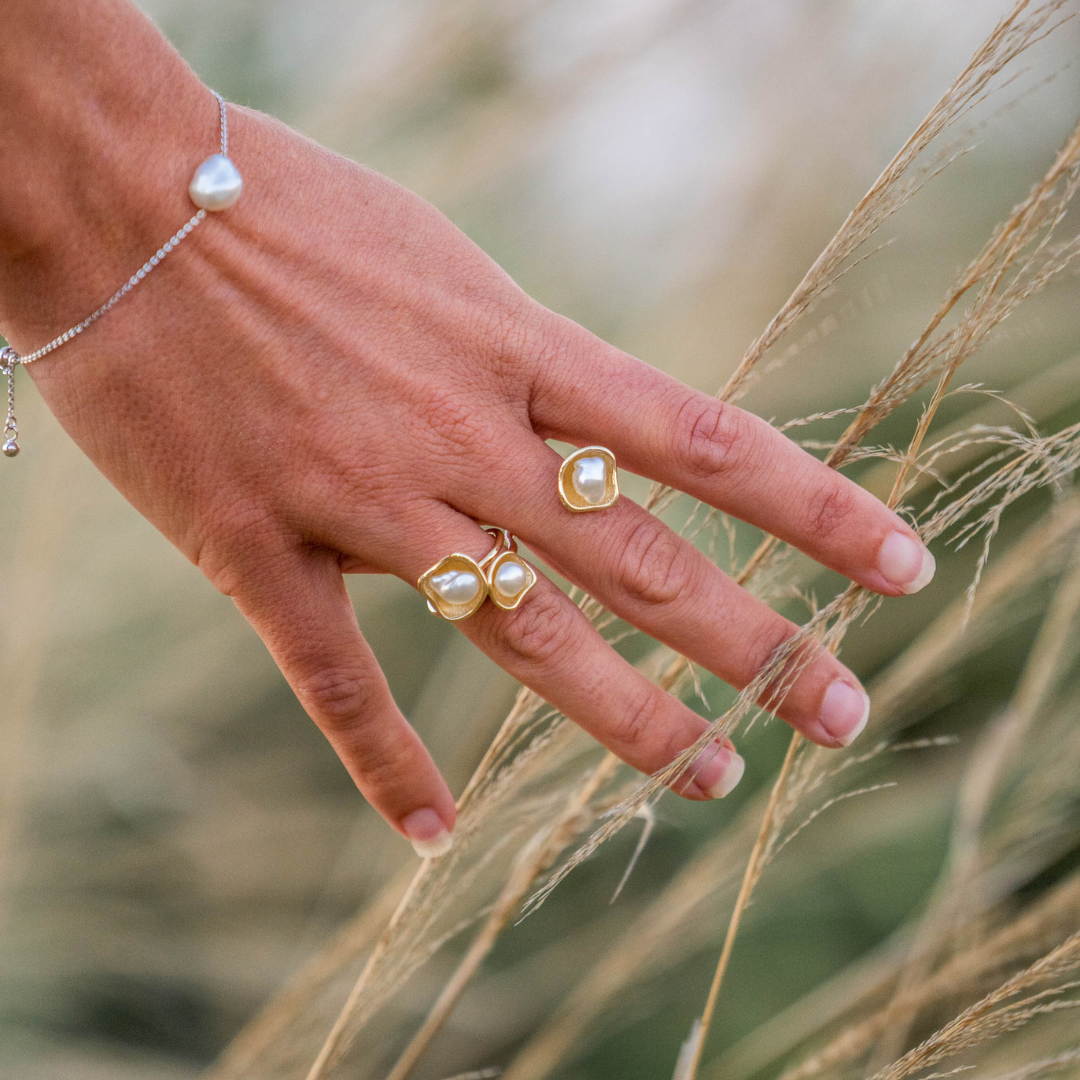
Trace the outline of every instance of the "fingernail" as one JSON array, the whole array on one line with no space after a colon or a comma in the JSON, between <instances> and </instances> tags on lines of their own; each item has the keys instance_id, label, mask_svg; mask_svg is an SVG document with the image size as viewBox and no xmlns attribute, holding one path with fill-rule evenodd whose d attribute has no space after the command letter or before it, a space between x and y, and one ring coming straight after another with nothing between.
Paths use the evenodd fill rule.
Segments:
<instances>
[{"instance_id":1,"label":"fingernail","mask_svg":"<svg viewBox=\"0 0 1080 1080\"><path fill-rule=\"evenodd\" d=\"M688 770L688 774L696 785L713 799L724 798L738 785L745 771L745 760L731 748L722 744L717 744L702 752Z\"/></svg>"},{"instance_id":2,"label":"fingernail","mask_svg":"<svg viewBox=\"0 0 1080 1080\"><path fill-rule=\"evenodd\" d=\"M446 854L451 848L453 843L452 836L446 828L437 812L429 807L412 812L402 820L401 825L417 854L422 858L435 858Z\"/></svg>"},{"instance_id":3,"label":"fingernail","mask_svg":"<svg viewBox=\"0 0 1080 1080\"><path fill-rule=\"evenodd\" d=\"M878 570L893 585L908 594L917 592L927 585L934 576L936 564L931 552L920 542L905 532L893 531L882 544L878 556Z\"/></svg>"},{"instance_id":4,"label":"fingernail","mask_svg":"<svg viewBox=\"0 0 1080 1080\"><path fill-rule=\"evenodd\" d=\"M844 746L850 745L866 727L870 709L870 700L867 694L860 688L853 686L841 679L836 679L828 688L823 699L819 716L820 722L827 732Z\"/></svg>"}]
</instances>

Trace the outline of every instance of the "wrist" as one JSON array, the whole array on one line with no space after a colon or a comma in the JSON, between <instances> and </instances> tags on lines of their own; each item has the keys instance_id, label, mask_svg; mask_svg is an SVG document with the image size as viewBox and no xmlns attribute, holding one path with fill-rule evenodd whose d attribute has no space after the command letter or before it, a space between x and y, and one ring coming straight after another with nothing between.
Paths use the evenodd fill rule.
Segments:
<instances>
[{"instance_id":1,"label":"wrist","mask_svg":"<svg viewBox=\"0 0 1080 1080\"><path fill-rule=\"evenodd\" d=\"M215 149L217 109L215 99L142 13L122 0L74 5L64 2L10 0L13 9L0 48L0 142L4 182L0 187L0 329L21 352L36 346L86 315L194 211L186 190L195 166Z\"/></svg>"}]
</instances>

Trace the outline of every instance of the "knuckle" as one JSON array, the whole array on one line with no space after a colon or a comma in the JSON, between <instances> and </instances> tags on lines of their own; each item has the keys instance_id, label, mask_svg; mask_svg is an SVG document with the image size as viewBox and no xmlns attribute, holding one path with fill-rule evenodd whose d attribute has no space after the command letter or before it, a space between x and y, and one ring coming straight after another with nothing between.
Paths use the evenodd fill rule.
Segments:
<instances>
[{"instance_id":1,"label":"knuckle","mask_svg":"<svg viewBox=\"0 0 1080 1080\"><path fill-rule=\"evenodd\" d=\"M796 631L796 628L784 622L776 622L770 619L766 624L748 632L746 650L747 670L747 683L764 673L777 657ZM782 674L778 670L776 678Z\"/></svg>"},{"instance_id":2,"label":"knuckle","mask_svg":"<svg viewBox=\"0 0 1080 1080\"><path fill-rule=\"evenodd\" d=\"M826 539L851 516L854 510L854 493L844 484L838 484L831 477L829 482L821 486L810 498L805 519L805 531L808 536L817 539Z\"/></svg>"},{"instance_id":3,"label":"knuckle","mask_svg":"<svg viewBox=\"0 0 1080 1080\"><path fill-rule=\"evenodd\" d=\"M336 732L352 730L364 721L373 699L371 680L362 673L354 670L329 667L301 680L296 687L296 692L303 705L313 713L320 725Z\"/></svg>"},{"instance_id":4,"label":"knuckle","mask_svg":"<svg viewBox=\"0 0 1080 1080\"><path fill-rule=\"evenodd\" d=\"M653 694L647 691L638 694L621 709L615 719L614 733L622 745L629 748L639 749L649 741L655 728L659 710Z\"/></svg>"},{"instance_id":5,"label":"knuckle","mask_svg":"<svg viewBox=\"0 0 1080 1080\"><path fill-rule=\"evenodd\" d=\"M403 780L409 775L409 757L390 746L381 747L366 747L356 760L355 767L362 776L366 787L385 793L400 788Z\"/></svg>"},{"instance_id":6,"label":"knuckle","mask_svg":"<svg viewBox=\"0 0 1080 1080\"><path fill-rule=\"evenodd\" d=\"M558 662L574 636L574 624L578 611L562 597L542 593L529 596L516 611L509 613L500 629L500 639L503 646L511 651L516 658L531 666L548 667Z\"/></svg>"},{"instance_id":7,"label":"knuckle","mask_svg":"<svg viewBox=\"0 0 1080 1080\"><path fill-rule=\"evenodd\" d=\"M695 550L660 521L650 516L636 525L631 533L620 561L617 565L617 587L634 601L652 606L671 604L687 595L693 586Z\"/></svg>"},{"instance_id":8,"label":"knuckle","mask_svg":"<svg viewBox=\"0 0 1080 1080\"><path fill-rule=\"evenodd\" d=\"M468 448L483 444L485 436L485 426L475 407L453 391L433 390L425 400L423 418L425 426L456 448Z\"/></svg>"},{"instance_id":9,"label":"knuckle","mask_svg":"<svg viewBox=\"0 0 1080 1080\"><path fill-rule=\"evenodd\" d=\"M500 369L514 370L534 347L534 332L529 320L527 304L533 303L523 296L512 299L501 294L496 302L480 309L475 314L475 331L474 338L488 363Z\"/></svg>"},{"instance_id":10,"label":"knuckle","mask_svg":"<svg viewBox=\"0 0 1080 1080\"><path fill-rule=\"evenodd\" d=\"M826 655L818 644L799 636L796 627L784 623L759 629L753 637L748 654L749 667L746 684L763 676L767 676L762 685L759 701L767 705L771 712L781 710L796 683L808 669Z\"/></svg>"},{"instance_id":11,"label":"knuckle","mask_svg":"<svg viewBox=\"0 0 1080 1080\"><path fill-rule=\"evenodd\" d=\"M755 441L748 415L741 410L714 399L702 399L700 395L692 394L687 396L677 412L673 428L674 452L676 459L687 472L702 477L710 477L721 471L732 471L751 451L750 446Z\"/></svg>"},{"instance_id":12,"label":"knuckle","mask_svg":"<svg viewBox=\"0 0 1080 1080\"><path fill-rule=\"evenodd\" d=\"M190 559L219 592L235 598L247 580L253 576L265 573L284 546L280 541L279 530L267 508L252 500L237 500L224 509L211 511L207 516L210 522L191 546Z\"/></svg>"}]
</instances>

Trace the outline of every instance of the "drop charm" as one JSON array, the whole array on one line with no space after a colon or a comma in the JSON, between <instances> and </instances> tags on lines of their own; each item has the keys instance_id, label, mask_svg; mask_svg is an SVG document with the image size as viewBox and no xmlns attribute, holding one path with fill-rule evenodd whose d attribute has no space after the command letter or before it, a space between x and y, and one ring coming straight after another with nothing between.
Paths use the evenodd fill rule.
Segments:
<instances>
[{"instance_id":1,"label":"drop charm","mask_svg":"<svg viewBox=\"0 0 1080 1080\"><path fill-rule=\"evenodd\" d=\"M2 448L4 455L10 458L17 456L20 450L17 440L18 436L18 429L15 414L14 403L15 369L21 358L8 346L4 346L0 351L0 375L7 377L7 414L3 432L3 443Z\"/></svg>"},{"instance_id":2,"label":"drop charm","mask_svg":"<svg viewBox=\"0 0 1080 1080\"><path fill-rule=\"evenodd\" d=\"M201 209L213 212L221 211L233 205L238 199L242 191L243 181L238 169L223 152L211 156L202 162L196 170L189 185L189 194L194 204Z\"/></svg>"}]
</instances>

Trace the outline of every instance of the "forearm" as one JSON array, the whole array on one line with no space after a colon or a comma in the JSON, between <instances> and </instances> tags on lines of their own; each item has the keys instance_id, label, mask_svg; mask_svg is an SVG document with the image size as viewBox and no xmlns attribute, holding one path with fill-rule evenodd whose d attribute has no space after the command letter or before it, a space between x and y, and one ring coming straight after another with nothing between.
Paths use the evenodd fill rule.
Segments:
<instances>
[{"instance_id":1,"label":"forearm","mask_svg":"<svg viewBox=\"0 0 1080 1080\"><path fill-rule=\"evenodd\" d=\"M5 0L3 33L0 37L0 308L0 331L23 347L36 345L84 316L189 215L188 180L195 165L213 149L215 103L186 64L143 14L125 0Z\"/></svg>"}]
</instances>

